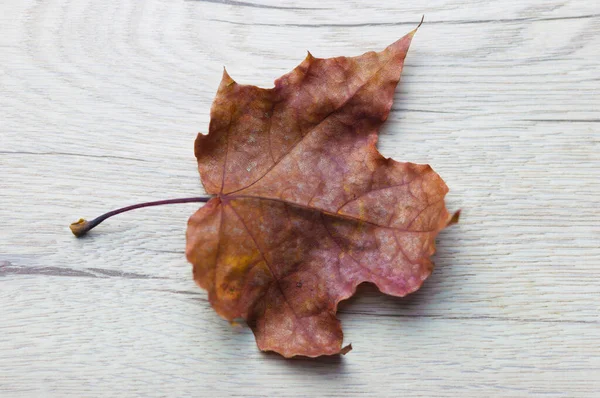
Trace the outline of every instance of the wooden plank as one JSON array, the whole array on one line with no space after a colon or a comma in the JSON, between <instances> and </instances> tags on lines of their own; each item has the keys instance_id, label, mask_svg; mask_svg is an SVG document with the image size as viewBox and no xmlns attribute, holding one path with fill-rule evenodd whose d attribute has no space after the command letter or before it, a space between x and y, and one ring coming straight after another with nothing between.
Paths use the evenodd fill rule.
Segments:
<instances>
[{"instance_id":1,"label":"wooden plank","mask_svg":"<svg viewBox=\"0 0 600 398\"><path fill-rule=\"evenodd\" d=\"M510 396L541 395L594 397L600 389L600 211L599 67L600 51L600 15L593 1L480 2L459 0L436 0L425 5L400 2L233 0L71 2L54 0L45 2L24 1L1 5L0 33L0 245L0 396L179 396L183 395L328 396ZM86 239L76 240L68 233L68 222L140 201L202 194L192 149L196 131L206 131L210 106L224 66L238 82L266 86L299 63L308 48L316 56L354 55L382 48L416 26L422 14L426 16L409 53L393 110L378 144L385 157L430 164L450 185L449 208L464 210L460 224L440 234L435 272L420 291L405 299L386 298L367 286L341 307L340 316L353 351L343 358L290 361L257 351L251 331L222 322L206 302L206 294L194 285L183 253L186 220L198 206L193 204L140 210L111 220Z\"/></svg>"}]
</instances>

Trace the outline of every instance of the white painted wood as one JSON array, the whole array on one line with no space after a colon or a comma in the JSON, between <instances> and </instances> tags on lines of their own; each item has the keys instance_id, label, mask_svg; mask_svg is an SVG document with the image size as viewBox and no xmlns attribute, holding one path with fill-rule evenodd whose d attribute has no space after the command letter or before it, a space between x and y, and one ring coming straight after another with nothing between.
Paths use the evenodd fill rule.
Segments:
<instances>
[{"instance_id":1,"label":"white painted wood","mask_svg":"<svg viewBox=\"0 0 600 398\"><path fill-rule=\"evenodd\" d=\"M600 390L600 51L600 14L597 2L588 0L516 1L435 0L428 2L314 0L283 2L274 0L134 1L7 0L0 6L0 397L57 396L399 396L523 396L596 397ZM461 223L440 234L436 271L419 292L403 300L386 297L367 287L341 307L340 317L353 351L343 358L289 360L258 352L249 329L226 324L210 309L204 292L195 286L183 253L186 219L198 207L192 204L140 210L106 222L86 239L75 240L66 226L80 216L93 217L109 209L140 201L203 194L195 167L193 141L197 131L206 131L210 107L224 64L236 81L270 86L273 79L297 65L309 48L315 56L353 55L382 48L414 27L423 13L427 18L413 41L393 111L380 139L381 152L397 159L431 164L450 185L449 208L463 208Z\"/></svg>"}]
</instances>

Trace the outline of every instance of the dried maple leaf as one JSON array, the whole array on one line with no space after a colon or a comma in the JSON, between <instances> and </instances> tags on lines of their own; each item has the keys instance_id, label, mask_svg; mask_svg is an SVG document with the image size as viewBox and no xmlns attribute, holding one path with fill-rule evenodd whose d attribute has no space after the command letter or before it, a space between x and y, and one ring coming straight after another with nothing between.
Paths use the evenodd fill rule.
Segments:
<instances>
[{"instance_id":1,"label":"dried maple leaf","mask_svg":"<svg viewBox=\"0 0 600 398\"><path fill-rule=\"evenodd\" d=\"M186 255L192 264L195 281L208 291L210 301L215 310L226 319L244 318L253 329L259 349L275 351L286 357L343 353L341 325L335 315L338 303L352 296L358 284L367 281L375 284L386 294L401 296L416 291L433 270L434 237L451 221L443 200L448 190L443 180L428 166L397 162L382 156L376 148L379 127L388 117L405 57L416 29L379 53L369 52L358 57L321 59L309 55L297 68L275 81L275 87L270 89L237 84L225 71L211 110L211 120L208 135L199 134L195 143L195 152L202 181L207 192L216 196L190 218L188 223Z\"/></svg>"}]
</instances>

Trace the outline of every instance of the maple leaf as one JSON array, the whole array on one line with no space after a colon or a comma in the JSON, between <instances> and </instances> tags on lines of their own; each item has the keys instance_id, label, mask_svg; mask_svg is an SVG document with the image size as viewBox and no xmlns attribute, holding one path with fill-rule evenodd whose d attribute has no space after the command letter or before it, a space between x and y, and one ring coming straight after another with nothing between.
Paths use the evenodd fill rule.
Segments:
<instances>
[{"instance_id":1,"label":"maple leaf","mask_svg":"<svg viewBox=\"0 0 600 398\"><path fill-rule=\"evenodd\" d=\"M210 302L218 314L227 319L244 318L253 330L259 349L275 351L286 357L298 355L312 357L346 352L350 347L342 348L343 336L340 323L335 314L339 302L352 296L360 282L372 282L385 294L403 296L417 290L433 270L434 237L451 221L443 199L448 190L444 182L429 166L398 162L382 156L376 148L379 127L388 117L405 57L416 29L380 52L369 52L357 57L315 58L310 53L298 67L275 81L275 87L270 89L238 84L224 71L212 109L208 135L199 134L195 143L195 153L202 182L207 192L216 196L189 218L187 234L186 256L193 265L194 280L208 292Z\"/></svg>"}]
</instances>

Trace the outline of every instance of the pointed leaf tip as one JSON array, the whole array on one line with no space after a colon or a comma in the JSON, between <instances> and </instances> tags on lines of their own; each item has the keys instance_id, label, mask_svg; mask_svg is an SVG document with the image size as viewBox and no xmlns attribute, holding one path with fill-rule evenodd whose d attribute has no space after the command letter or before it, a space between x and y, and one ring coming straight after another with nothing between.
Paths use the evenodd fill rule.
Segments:
<instances>
[{"instance_id":1,"label":"pointed leaf tip","mask_svg":"<svg viewBox=\"0 0 600 398\"><path fill-rule=\"evenodd\" d=\"M447 227L458 223L460 218L461 210L458 210L452 215L446 225Z\"/></svg>"},{"instance_id":2,"label":"pointed leaf tip","mask_svg":"<svg viewBox=\"0 0 600 398\"><path fill-rule=\"evenodd\" d=\"M232 78L227 71L225 65L223 68L222 80L221 84L228 86L236 83L234 79L232 79Z\"/></svg>"},{"instance_id":3,"label":"pointed leaf tip","mask_svg":"<svg viewBox=\"0 0 600 398\"><path fill-rule=\"evenodd\" d=\"M352 350L352 345L350 344L348 344L340 350L339 354L344 355L345 355Z\"/></svg>"},{"instance_id":4,"label":"pointed leaf tip","mask_svg":"<svg viewBox=\"0 0 600 398\"><path fill-rule=\"evenodd\" d=\"M421 20L415 29L409 33L411 36L415 36L414 35L422 24L423 24L424 19L424 15L423 14Z\"/></svg>"}]
</instances>

